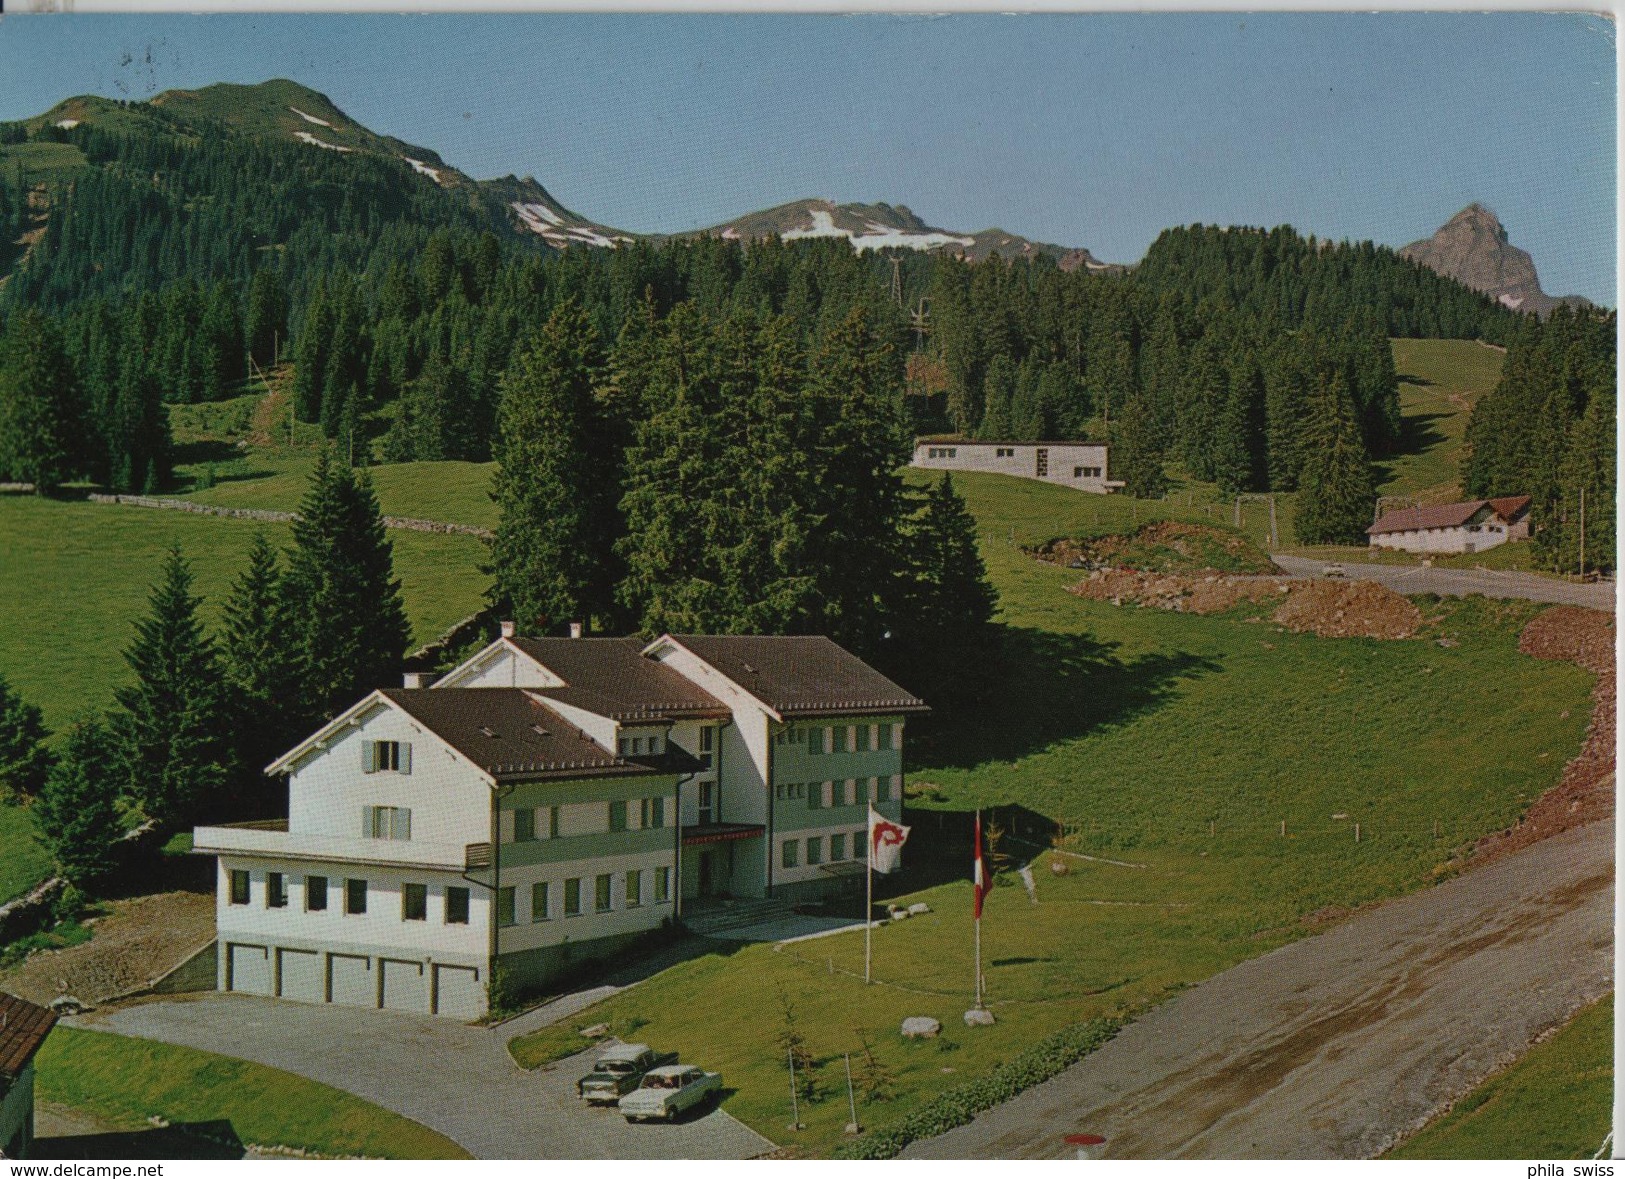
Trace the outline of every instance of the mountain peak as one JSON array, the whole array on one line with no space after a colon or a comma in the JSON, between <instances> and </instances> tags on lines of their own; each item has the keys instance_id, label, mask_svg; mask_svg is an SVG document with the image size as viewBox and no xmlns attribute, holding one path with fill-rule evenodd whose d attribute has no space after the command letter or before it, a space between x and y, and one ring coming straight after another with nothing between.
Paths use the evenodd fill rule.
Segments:
<instances>
[{"instance_id":1,"label":"mountain peak","mask_svg":"<svg viewBox=\"0 0 1625 1179\"><path fill-rule=\"evenodd\" d=\"M1494 298L1504 305L1517 310L1544 315L1561 303L1584 304L1588 301L1574 295L1555 299L1542 291L1533 260L1527 252L1511 244L1506 230L1494 212L1476 200L1451 217L1432 237L1412 243L1401 250L1400 255Z\"/></svg>"}]
</instances>

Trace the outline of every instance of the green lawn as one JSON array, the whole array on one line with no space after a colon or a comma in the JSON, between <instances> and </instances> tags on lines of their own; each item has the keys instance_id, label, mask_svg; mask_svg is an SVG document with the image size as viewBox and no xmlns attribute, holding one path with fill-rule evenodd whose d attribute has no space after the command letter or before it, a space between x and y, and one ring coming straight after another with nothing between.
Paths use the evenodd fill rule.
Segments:
<instances>
[{"instance_id":1,"label":"green lawn","mask_svg":"<svg viewBox=\"0 0 1625 1179\"><path fill-rule=\"evenodd\" d=\"M1403 1159L1507 1159L1586 1160L1595 1156L1610 1128L1613 1096L1614 1003L1612 994L1582 1011L1551 1038L1533 1048L1520 1060L1458 1101L1449 1113L1418 1132L1386 1156Z\"/></svg>"},{"instance_id":2,"label":"green lawn","mask_svg":"<svg viewBox=\"0 0 1625 1179\"><path fill-rule=\"evenodd\" d=\"M51 857L35 837L35 828L29 811L17 805L0 804L0 903L18 896L46 878L52 869Z\"/></svg>"},{"instance_id":3,"label":"green lawn","mask_svg":"<svg viewBox=\"0 0 1625 1179\"><path fill-rule=\"evenodd\" d=\"M451 1140L419 1124L341 1091L277 1069L188 1048L86 1030L58 1027L37 1056L36 1099L81 1110L124 1130L144 1130L155 1115L174 1125L225 1121L244 1144L301 1148L325 1155L399 1159L465 1159L471 1156Z\"/></svg>"},{"instance_id":4,"label":"green lawn","mask_svg":"<svg viewBox=\"0 0 1625 1179\"><path fill-rule=\"evenodd\" d=\"M1474 600L1430 608L1431 635L1449 635L1460 644L1315 639L1238 616L1205 618L1086 602L1063 592L1075 573L1031 561L1010 542L1105 525L1134 506L993 475L956 479L979 523L1009 634L1005 666L980 669L990 700L984 711L946 727L917 726L910 743L914 867L898 885L935 912L875 932L875 987L861 983L862 937L848 934L775 950L760 945L683 964L570 1020L570 1027L518 1040L514 1053L531 1064L580 1044L570 1029L601 1020L724 1074L729 1110L775 1141L818 1155L837 1147L847 1117L842 1056L867 1036L897 1080L894 1100L859 1108L862 1122L880 1127L1071 1021L1138 1010L1184 986L1308 932L1300 917L1327 906L1349 906L1423 886L1472 838L1513 821L1525 803L1552 785L1584 734L1590 677L1573 666L1531 660L1516 651L1517 630L1539 607ZM1009 880L991 896L983 933L989 999L1000 1023L972 1031L959 1022L972 996L968 865L931 863L935 812L977 807L1024 808L1072 832L1067 849L1144 866L1136 868L1067 857L1065 877L1036 864L1037 905ZM829 1098L801 1111L806 1130L789 1134L788 1087L775 1037L784 1029L779 995L789 997ZM895 1031L905 1015L940 1018L948 1045L905 1045Z\"/></svg>"},{"instance_id":5,"label":"green lawn","mask_svg":"<svg viewBox=\"0 0 1625 1179\"><path fill-rule=\"evenodd\" d=\"M127 677L120 653L132 638L132 623L146 611L149 591L168 546L178 543L193 564L197 591L206 598L204 616L212 622L232 580L239 574L254 532L263 530L278 544L290 543L287 527L167 511L57 501L10 495L0 497L0 673L43 711L52 729L111 703L113 689ZM478 571L486 556L485 544L476 537L391 531L396 566L415 640L424 642L480 607L488 579Z\"/></svg>"},{"instance_id":6,"label":"green lawn","mask_svg":"<svg viewBox=\"0 0 1625 1179\"><path fill-rule=\"evenodd\" d=\"M1379 480L1383 494L1418 496L1428 502L1451 502L1459 498L1462 447L1471 409L1480 397L1493 389L1500 376L1504 354L1474 341L1406 339L1393 339L1394 362L1401 379L1401 401L1406 436L1401 455L1383 465Z\"/></svg>"}]
</instances>

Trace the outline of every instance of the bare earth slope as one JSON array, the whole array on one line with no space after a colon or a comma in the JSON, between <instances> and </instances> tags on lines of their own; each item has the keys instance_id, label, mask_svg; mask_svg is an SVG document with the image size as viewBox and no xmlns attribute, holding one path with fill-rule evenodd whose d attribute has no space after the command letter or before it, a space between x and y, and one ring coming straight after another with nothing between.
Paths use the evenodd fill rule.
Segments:
<instances>
[{"instance_id":1,"label":"bare earth slope","mask_svg":"<svg viewBox=\"0 0 1625 1179\"><path fill-rule=\"evenodd\" d=\"M1612 988L1613 829L1606 821L1566 832L1433 888L1364 912L1333 929L1228 970L1160 1007L1069 1071L945 1135L910 1146L905 1158L1069 1158L1065 1135L1086 1130L1107 1136L1107 1158L1365 1158L1377 1155L1444 1105L1522 1053L1534 1038Z\"/></svg>"}]
</instances>

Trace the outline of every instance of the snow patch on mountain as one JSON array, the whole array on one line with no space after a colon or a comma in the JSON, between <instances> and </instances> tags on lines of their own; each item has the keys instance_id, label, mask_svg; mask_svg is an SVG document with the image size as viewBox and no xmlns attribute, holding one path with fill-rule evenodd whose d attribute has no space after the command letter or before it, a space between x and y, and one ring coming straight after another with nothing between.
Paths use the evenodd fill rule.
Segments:
<instances>
[{"instance_id":1,"label":"snow patch on mountain","mask_svg":"<svg viewBox=\"0 0 1625 1179\"><path fill-rule=\"evenodd\" d=\"M563 222L561 217L551 209L544 205L536 203L523 203L515 201L511 206L532 231L539 233L545 232L544 226L561 226Z\"/></svg>"},{"instance_id":2,"label":"snow patch on mountain","mask_svg":"<svg viewBox=\"0 0 1625 1179\"><path fill-rule=\"evenodd\" d=\"M349 147L328 143L307 132L298 131L294 133L295 137L308 144L341 153L351 153L354 149Z\"/></svg>"},{"instance_id":3,"label":"snow patch on mountain","mask_svg":"<svg viewBox=\"0 0 1625 1179\"><path fill-rule=\"evenodd\" d=\"M939 232L919 233L892 228L870 221L865 226L870 232L860 234L835 225L832 213L828 210L809 209L814 224L809 228L793 229L780 234L783 240L794 240L806 238L846 238L857 251L861 251L899 247L926 251L948 245L970 246L975 243L973 238Z\"/></svg>"},{"instance_id":4,"label":"snow patch on mountain","mask_svg":"<svg viewBox=\"0 0 1625 1179\"><path fill-rule=\"evenodd\" d=\"M614 248L623 243L630 243L633 239L623 235L610 235L591 225L567 224L559 213L544 204L514 201L509 205L529 229L543 238L549 244L561 249L578 243L603 248Z\"/></svg>"},{"instance_id":5,"label":"snow patch on mountain","mask_svg":"<svg viewBox=\"0 0 1625 1179\"><path fill-rule=\"evenodd\" d=\"M68 118L57 121L54 125L59 129L70 130L79 125L80 125L80 120Z\"/></svg>"},{"instance_id":6,"label":"snow patch on mountain","mask_svg":"<svg viewBox=\"0 0 1625 1179\"><path fill-rule=\"evenodd\" d=\"M430 177L436 184L443 184L439 170L429 166L419 160L410 157L402 156L401 158L411 166L415 172Z\"/></svg>"},{"instance_id":7,"label":"snow patch on mountain","mask_svg":"<svg viewBox=\"0 0 1625 1179\"><path fill-rule=\"evenodd\" d=\"M329 128L333 128L333 123L312 115L296 107L290 105L288 109L309 123Z\"/></svg>"}]
</instances>

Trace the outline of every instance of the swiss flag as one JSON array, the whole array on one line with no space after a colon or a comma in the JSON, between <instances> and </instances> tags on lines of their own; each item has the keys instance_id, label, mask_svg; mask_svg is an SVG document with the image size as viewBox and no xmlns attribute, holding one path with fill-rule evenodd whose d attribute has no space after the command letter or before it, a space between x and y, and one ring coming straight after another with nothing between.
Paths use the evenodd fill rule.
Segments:
<instances>
[{"instance_id":1,"label":"swiss flag","mask_svg":"<svg viewBox=\"0 0 1625 1179\"><path fill-rule=\"evenodd\" d=\"M975 816L974 836L973 884L974 906L974 919L981 920L984 898L992 887L992 876L985 859L979 810Z\"/></svg>"},{"instance_id":2,"label":"swiss flag","mask_svg":"<svg viewBox=\"0 0 1625 1179\"><path fill-rule=\"evenodd\" d=\"M876 872L889 873L897 867L902 847L908 835L910 828L886 819L871 806L868 811L868 818L871 868Z\"/></svg>"}]
</instances>

